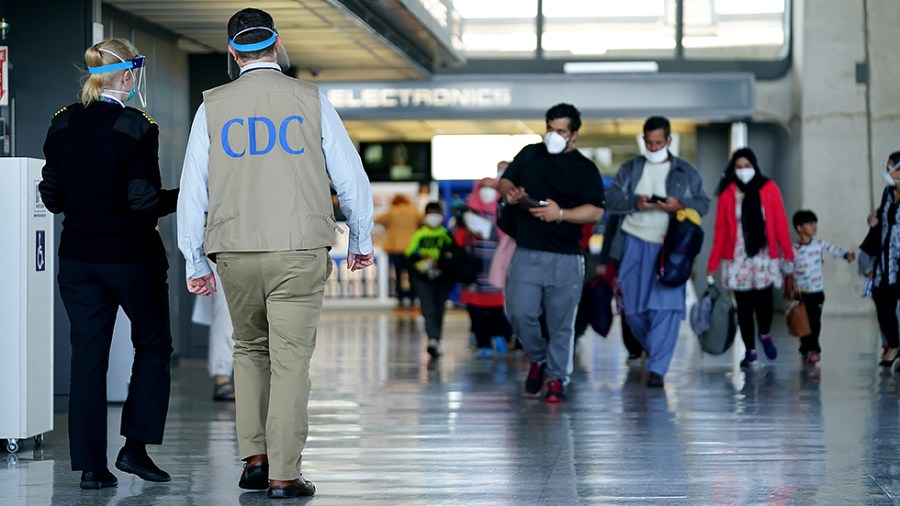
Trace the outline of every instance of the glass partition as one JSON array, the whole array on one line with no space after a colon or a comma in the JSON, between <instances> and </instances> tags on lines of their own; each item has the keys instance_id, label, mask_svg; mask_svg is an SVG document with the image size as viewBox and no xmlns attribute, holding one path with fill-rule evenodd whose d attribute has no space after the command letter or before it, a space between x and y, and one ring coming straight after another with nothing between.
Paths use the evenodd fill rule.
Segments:
<instances>
[{"instance_id":1,"label":"glass partition","mask_svg":"<svg viewBox=\"0 0 900 506\"><path fill-rule=\"evenodd\" d=\"M537 51L537 0L454 0L453 5L461 18L462 40L466 56L470 58L535 58Z\"/></svg>"},{"instance_id":2,"label":"glass partition","mask_svg":"<svg viewBox=\"0 0 900 506\"><path fill-rule=\"evenodd\" d=\"M787 19L786 0L684 0L684 34L682 40L685 59L731 59L754 60L775 60L784 58L787 53Z\"/></svg>"},{"instance_id":3,"label":"glass partition","mask_svg":"<svg viewBox=\"0 0 900 506\"><path fill-rule=\"evenodd\" d=\"M544 58L555 59L592 57L613 58L674 58L676 45L675 14L676 0L640 0L618 1L586 0L553 0L542 3L542 13L544 21L542 44Z\"/></svg>"}]
</instances>

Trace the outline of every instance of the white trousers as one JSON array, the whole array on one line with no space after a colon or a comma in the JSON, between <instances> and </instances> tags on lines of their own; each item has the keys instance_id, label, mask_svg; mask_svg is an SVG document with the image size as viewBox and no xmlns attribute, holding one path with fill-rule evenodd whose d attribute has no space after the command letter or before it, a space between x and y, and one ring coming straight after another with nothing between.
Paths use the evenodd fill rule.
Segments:
<instances>
[{"instance_id":1,"label":"white trousers","mask_svg":"<svg viewBox=\"0 0 900 506\"><path fill-rule=\"evenodd\" d=\"M208 371L211 376L222 375L232 376L233 372L233 353L234 349L233 332L233 326L221 281L215 270L215 266L210 261L216 279L217 291L209 298L197 296L192 319L196 324L210 325L208 340Z\"/></svg>"}]
</instances>

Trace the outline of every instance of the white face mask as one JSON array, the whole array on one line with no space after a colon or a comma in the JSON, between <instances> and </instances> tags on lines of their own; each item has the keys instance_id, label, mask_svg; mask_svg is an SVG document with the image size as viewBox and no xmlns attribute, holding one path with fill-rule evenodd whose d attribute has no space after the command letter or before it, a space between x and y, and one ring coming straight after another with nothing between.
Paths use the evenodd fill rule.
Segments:
<instances>
[{"instance_id":1,"label":"white face mask","mask_svg":"<svg viewBox=\"0 0 900 506\"><path fill-rule=\"evenodd\" d=\"M735 168L735 176L741 181L746 184L753 179L756 173L755 169L751 168Z\"/></svg>"},{"instance_id":2,"label":"white face mask","mask_svg":"<svg viewBox=\"0 0 900 506\"><path fill-rule=\"evenodd\" d=\"M667 146L657 151L645 151L644 156L649 162L657 164L664 163L668 156Z\"/></svg>"},{"instance_id":3,"label":"white face mask","mask_svg":"<svg viewBox=\"0 0 900 506\"><path fill-rule=\"evenodd\" d=\"M493 203L496 199L498 195L498 191L494 188L490 187L481 187L478 191L479 197L483 203L488 204Z\"/></svg>"},{"instance_id":4,"label":"white face mask","mask_svg":"<svg viewBox=\"0 0 900 506\"><path fill-rule=\"evenodd\" d=\"M433 229L440 227L443 223L443 216L440 214L425 214L424 221L427 226Z\"/></svg>"},{"instance_id":5,"label":"white face mask","mask_svg":"<svg viewBox=\"0 0 900 506\"><path fill-rule=\"evenodd\" d=\"M566 138L554 131L550 131L545 134L544 139L544 143L549 154L559 154L563 152L568 144L568 140Z\"/></svg>"},{"instance_id":6,"label":"white face mask","mask_svg":"<svg viewBox=\"0 0 900 506\"><path fill-rule=\"evenodd\" d=\"M892 177L890 172L884 172L882 174L885 186L887 187L891 187L896 186L897 182L893 177Z\"/></svg>"}]
</instances>

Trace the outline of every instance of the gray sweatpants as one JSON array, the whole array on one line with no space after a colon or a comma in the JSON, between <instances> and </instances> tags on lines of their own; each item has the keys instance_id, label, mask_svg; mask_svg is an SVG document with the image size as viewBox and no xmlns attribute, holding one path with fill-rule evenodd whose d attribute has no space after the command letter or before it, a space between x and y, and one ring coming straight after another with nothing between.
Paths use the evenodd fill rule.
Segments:
<instances>
[{"instance_id":1,"label":"gray sweatpants","mask_svg":"<svg viewBox=\"0 0 900 506\"><path fill-rule=\"evenodd\" d=\"M514 332L522 343L525 352L530 362L547 362L547 376L551 379L561 379L567 385L573 367L574 319L581 293L584 271L583 255L564 254L519 248L515 252L508 271L506 287L506 310ZM549 335L549 342L542 334L538 318L545 313Z\"/></svg>"}]
</instances>

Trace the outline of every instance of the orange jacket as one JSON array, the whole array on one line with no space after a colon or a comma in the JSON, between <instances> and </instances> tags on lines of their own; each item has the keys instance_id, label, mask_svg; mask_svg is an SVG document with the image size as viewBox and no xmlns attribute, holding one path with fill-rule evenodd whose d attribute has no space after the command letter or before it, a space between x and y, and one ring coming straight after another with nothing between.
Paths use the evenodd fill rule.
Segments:
<instances>
[{"instance_id":1,"label":"orange jacket","mask_svg":"<svg viewBox=\"0 0 900 506\"><path fill-rule=\"evenodd\" d=\"M765 230L771 259L782 258L793 261L794 256L785 209L780 191L774 181L768 180L759 191L765 218ZM737 227L735 210L736 200L736 186L733 182L719 195L712 248L709 259L708 271L713 272L717 270L721 260L733 260L737 234Z\"/></svg>"},{"instance_id":2,"label":"orange jacket","mask_svg":"<svg viewBox=\"0 0 900 506\"><path fill-rule=\"evenodd\" d=\"M387 254L403 254L409 245L412 237L418 229L421 223L421 216L416 208L411 204L404 204L392 205L387 212L380 216L376 217L375 223L385 226L386 233L381 246Z\"/></svg>"}]
</instances>

